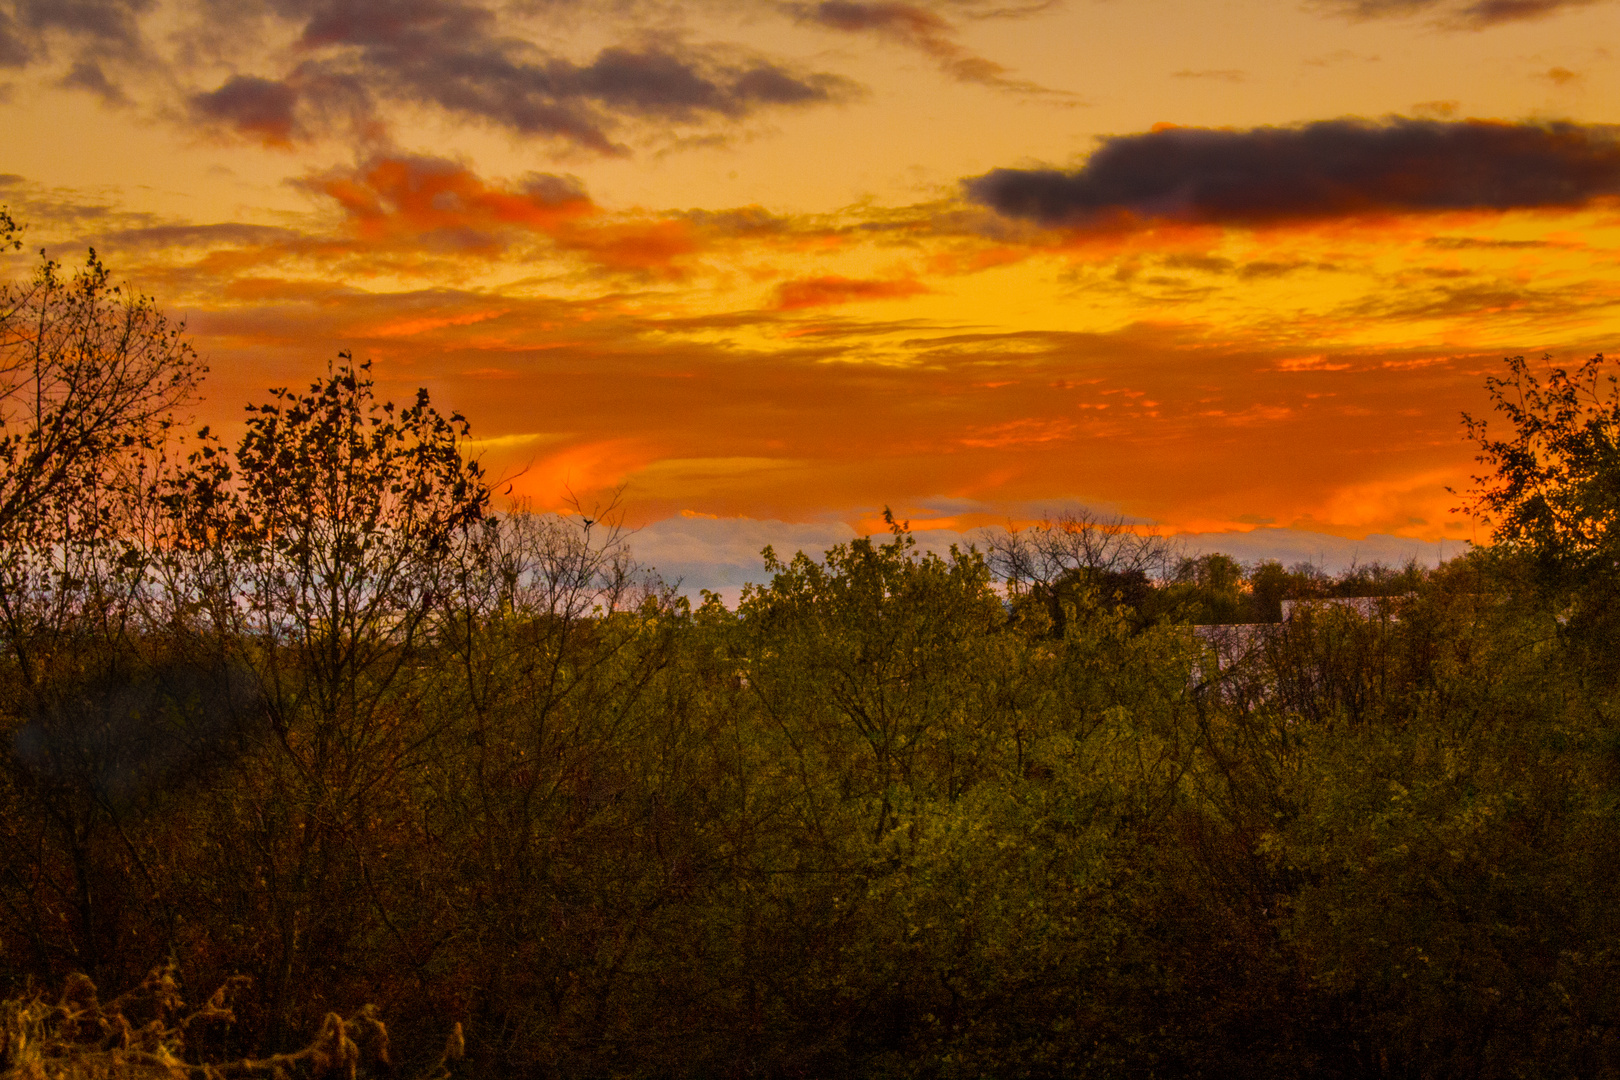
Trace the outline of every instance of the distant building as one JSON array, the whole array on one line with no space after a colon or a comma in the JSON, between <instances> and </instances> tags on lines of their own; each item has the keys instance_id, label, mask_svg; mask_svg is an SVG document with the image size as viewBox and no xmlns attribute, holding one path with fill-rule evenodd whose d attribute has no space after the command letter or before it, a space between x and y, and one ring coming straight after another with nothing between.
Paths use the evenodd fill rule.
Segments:
<instances>
[{"instance_id":1,"label":"distant building","mask_svg":"<svg viewBox=\"0 0 1620 1080\"><path fill-rule=\"evenodd\" d=\"M1399 608L1406 597L1338 597L1283 601L1281 605L1282 622L1202 625L1191 627L1195 637L1214 653L1214 671L1206 670L1205 660L1196 661L1190 673L1190 685L1193 690L1207 689L1219 682L1222 697L1248 699L1254 704L1271 696L1258 665L1269 644L1289 631L1290 624L1299 616L1315 616L1331 612L1347 612L1362 620L1399 621Z\"/></svg>"},{"instance_id":2,"label":"distant building","mask_svg":"<svg viewBox=\"0 0 1620 1080\"><path fill-rule=\"evenodd\" d=\"M1282 625L1275 623L1249 623L1245 624L1222 624L1193 626L1192 630L1198 641L1213 651L1215 664L1213 671L1207 670L1203 659L1196 661L1190 673L1190 679L1194 689L1202 687L1226 675L1247 667L1263 655L1266 644L1275 635L1282 632Z\"/></svg>"}]
</instances>

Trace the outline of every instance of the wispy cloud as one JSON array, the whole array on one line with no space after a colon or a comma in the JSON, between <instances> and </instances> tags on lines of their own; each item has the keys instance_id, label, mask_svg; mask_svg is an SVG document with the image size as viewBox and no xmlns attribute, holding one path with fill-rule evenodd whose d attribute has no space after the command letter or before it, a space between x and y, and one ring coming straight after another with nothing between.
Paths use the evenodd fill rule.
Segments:
<instances>
[{"instance_id":1,"label":"wispy cloud","mask_svg":"<svg viewBox=\"0 0 1620 1080\"><path fill-rule=\"evenodd\" d=\"M274 0L234 6L211 0L73 0L0 0L0 69L67 65L57 84L95 93L109 103L126 103L131 79L148 93L158 115L180 116L217 133L282 147L329 137L384 148L399 110L427 110L445 117L609 156L628 153L626 138L675 125L700 132L738 123L766 111L834 103L860 92L853 81L727 43L694 43L681 34L651 35L621 19L624 36L584 60L565 55L516 7L480 0ZM178 111L171 95L201 72L223 70L223 78L181 91ZM243 41L286 41L284 47L247 50Z\"/></svg>"},{"instance_id":2,"label":"wispy cloud","mask_svg":"<svg viewBox=\"0 0 1620 1080\"><path fill-rule=\"evenodd\" d=\"M837 276L826 276L786 281L777 286L775 307L787 311L873 300L905 299L930 291L927 286L913 279L853 279Z\"/></svg>"},{"instance_id":3,"label":"wispy cloud","mask_svg":"<svg viewBox=\"0 0 1620 1080\"><path fill-rule=\"evenodd\" d=\"M141 26L142 17L157 8L157 0L14 0L0 6L0 69L24 67L66 59L68 68L58 81L58 86L91 92L108 104L123 105L129 100L118 77L149 66L154 60Z\"/></svg>"},{"instance_id":4,"label":"wispy cloud","mask_svg":"<svg viewBox=\"0 0 1620 1080\"><path fill-rule=\"evenodd\" d=\"M953 79L1026 94L1051 95L1074 100L1074 95L1049 89L1028 81L1011 77L1008 68L968 49L958 41L956 27L935 10L898 0L822 0L816 3L795 5L793 9L801 21L830 29L851 33L874 33L919 51L934 60L942 72Z\"/></svg>"},{"instance_id":5,"label":"wispy cloud","mask_svg":"<svg viewBox=\"0 0 1620 1080\"><path fill-rule=\"evenodd\" d=\"M427 156L395 156L377 158L355 170L341 170L308 178L304 183L341 205L356 236L377 243L399 240L429 247L448 247L474 251L493 251L503 246L501 236L514 228L551 233L566 222L597 212L578 180L549 174L533 174L511 187L489 184L462 164Z\"/></svg>"},{"instance_id":6,"label":"wispy cloud","mask_svg":"<svg viewBox=\"0 0 1620 1080\"><path fill-rule=\"evenodd\" d=\"M307 58L277 80L240 75L192 99L198 116L232 122L243 133L261 138L267 129L280 139L326 135L378 100L436 108L461 120L486 123L522 135L549 138L610 156L628 152L614 134L628 121L651 121L695 125L717 120L737 121L763 109L823 104L850 96L855 85L836 76L795 70L767 59L680 43L604 48L586 65L552 55L526 40L498 34L487 10L455 1L420 3L406 10L369 0L344 5L345 11L317 11L306 26L298 51Z\"/></svg>"},{"instance_id":7,"label":"wispy cloud","mask_svg":"<svg viewBox=\"0 0 1620 1080\"><path fill-rule=\"evenodd\" d=\"M1173 73L1173 77L1180 79L1210 80L1237 83L1246 81L1248 73L1239 69L1182 69Z\"/></svg>"},{"instance_id":8,"label":"wispy cloud","mask_svg":"<svg viewBox=\"0 0 1620 1080\"><path fill-rule=\"evenodd\" d=\"M1361 20L1411 16L1421 14L1435 15L1440 25L1463 29L1483 29L1503 24L1549 17L1566 11L1589 6L1606 0L1462 0L1349 0L1331 5L1337 10Z\"/></svg>"}]
</instances>

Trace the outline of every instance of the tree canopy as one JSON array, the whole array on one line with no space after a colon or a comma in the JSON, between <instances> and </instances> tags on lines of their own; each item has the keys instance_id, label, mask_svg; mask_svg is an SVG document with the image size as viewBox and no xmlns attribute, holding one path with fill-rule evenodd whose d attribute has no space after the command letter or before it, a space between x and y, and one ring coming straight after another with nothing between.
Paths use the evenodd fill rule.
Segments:
<instances>
[{"instance_id":1,"label":"tree canopy","mask_svg":"<svg viewBox=\"0 0 1620 1080\"><path fill-rule=\"evenodd\" d=\"M1485 383L1494 407L1511 429L1499 438L1486 419L1464 414L1467 431L1480 445L1479 461L1490 469L1476 478L1467 508L1492 524L1496 543L1527 551L1549 565L1571 573L1601 572L1611 576L1620 565L1620 379L1616 363L1599 353L1572 370L1553 366L1539 378L1522 356L1507 360L1508 374L1488 376Z\"/></svg>"},{"instance_id":2,"label":"tree canopy","mask_svg":"<svg viewBox=\"0 0 1620 1080\"><path fill-rule=\"evenodd\" d=\"M1187 556L1130 523L1077 516L994 536L987 550L921 551L903 522L818 555L764 553L764 577L731 609L711 595L695 606L631 559L621 532L583 516L494 511L462 417L377 400L368 366L342 354L302 389L275 388L249 407L238 443L179 429L201 368L176 329L92 265L70 282L50 265L19 292L32 329L13 329L0 526L6 622L0 638L0 999L0 1076L183 1063L198 1075L620 1077L1606 1076L1620 1071L1617 705L1570 592L1612 569L1614 390L1600 361L1538 383L1518 360L1490 386L1515 434L1483 440L1482 506L1498 516L1498 543L1434 568L1246 566L1220 553ZM1376 604L1303 604L1282 622L1284 602L1356 597ZM1559 566L1556 590L1526 568Z\"/></svg>"}]
</instances>

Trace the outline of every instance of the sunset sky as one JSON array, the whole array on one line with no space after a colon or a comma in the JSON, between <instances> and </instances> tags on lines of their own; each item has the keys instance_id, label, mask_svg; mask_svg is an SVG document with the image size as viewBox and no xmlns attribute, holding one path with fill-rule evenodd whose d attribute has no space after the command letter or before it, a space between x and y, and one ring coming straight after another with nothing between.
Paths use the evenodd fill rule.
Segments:
<instances>
[{"instance_id":1,"label":"sunset sky","mask_svg":"<svg viewBox=\"0 0 1620 1080\"><path fill-rule=\"evenodd\" d=\"M759 545L812 548L879 527L884 505L935 538L1079 507L1118 513L1243 557L1338 561L1457 551L1477 527L1450 512L1474 465L1458 412L1483 408L1482 380L1506 355L1547 353L1567 364L1620 342L1620 3L1607 0L941 0L936 3L730 0L0 0L0 199L26 227L29 245L75 261L92 244L114 271L182 317L212 368L198 420L229 428L268 386L309 382L340 348L373 360L380 390L398 400L427 385L436 403L468 415L488 471L540 509L596 505L618 488L642 557L693 585L731 586L758 572Z\"/></svg>"}]
</instances>

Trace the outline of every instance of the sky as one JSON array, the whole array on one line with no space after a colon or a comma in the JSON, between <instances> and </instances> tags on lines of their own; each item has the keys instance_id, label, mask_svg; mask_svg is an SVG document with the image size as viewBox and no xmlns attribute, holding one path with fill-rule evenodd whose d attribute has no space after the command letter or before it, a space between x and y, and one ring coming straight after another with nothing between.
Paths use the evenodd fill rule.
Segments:
<instances>
[{"instance_id":1,"label":"sky","mask_svg":"<svg viewBox=\"0 0 1620 1080\"><path fill-rule=\"evenodd\" d=\"M1439 556L1489 534L1456 508L1478 469L1458 417L1489 410L1483 379L1519 354L1565 364L1620 347L1620 3L1615 0L931 0L0 0L0 202L27 226L27 243L71 264L92 245L114 272L180 318L212 369L195 419L229 431L267 388L317 379L340 349L371 361L380 394L404 401L425 385L440 408L464 413L501 498L545 511L619 506L639 556L694 588L759 579L759 546L809 550L881 528L884 507L938 542L1082 508L1126 517L1200 549L1327 564ZM28 253L8 257L6 274L27 274Z\"/></svg>"}]
</instances>

